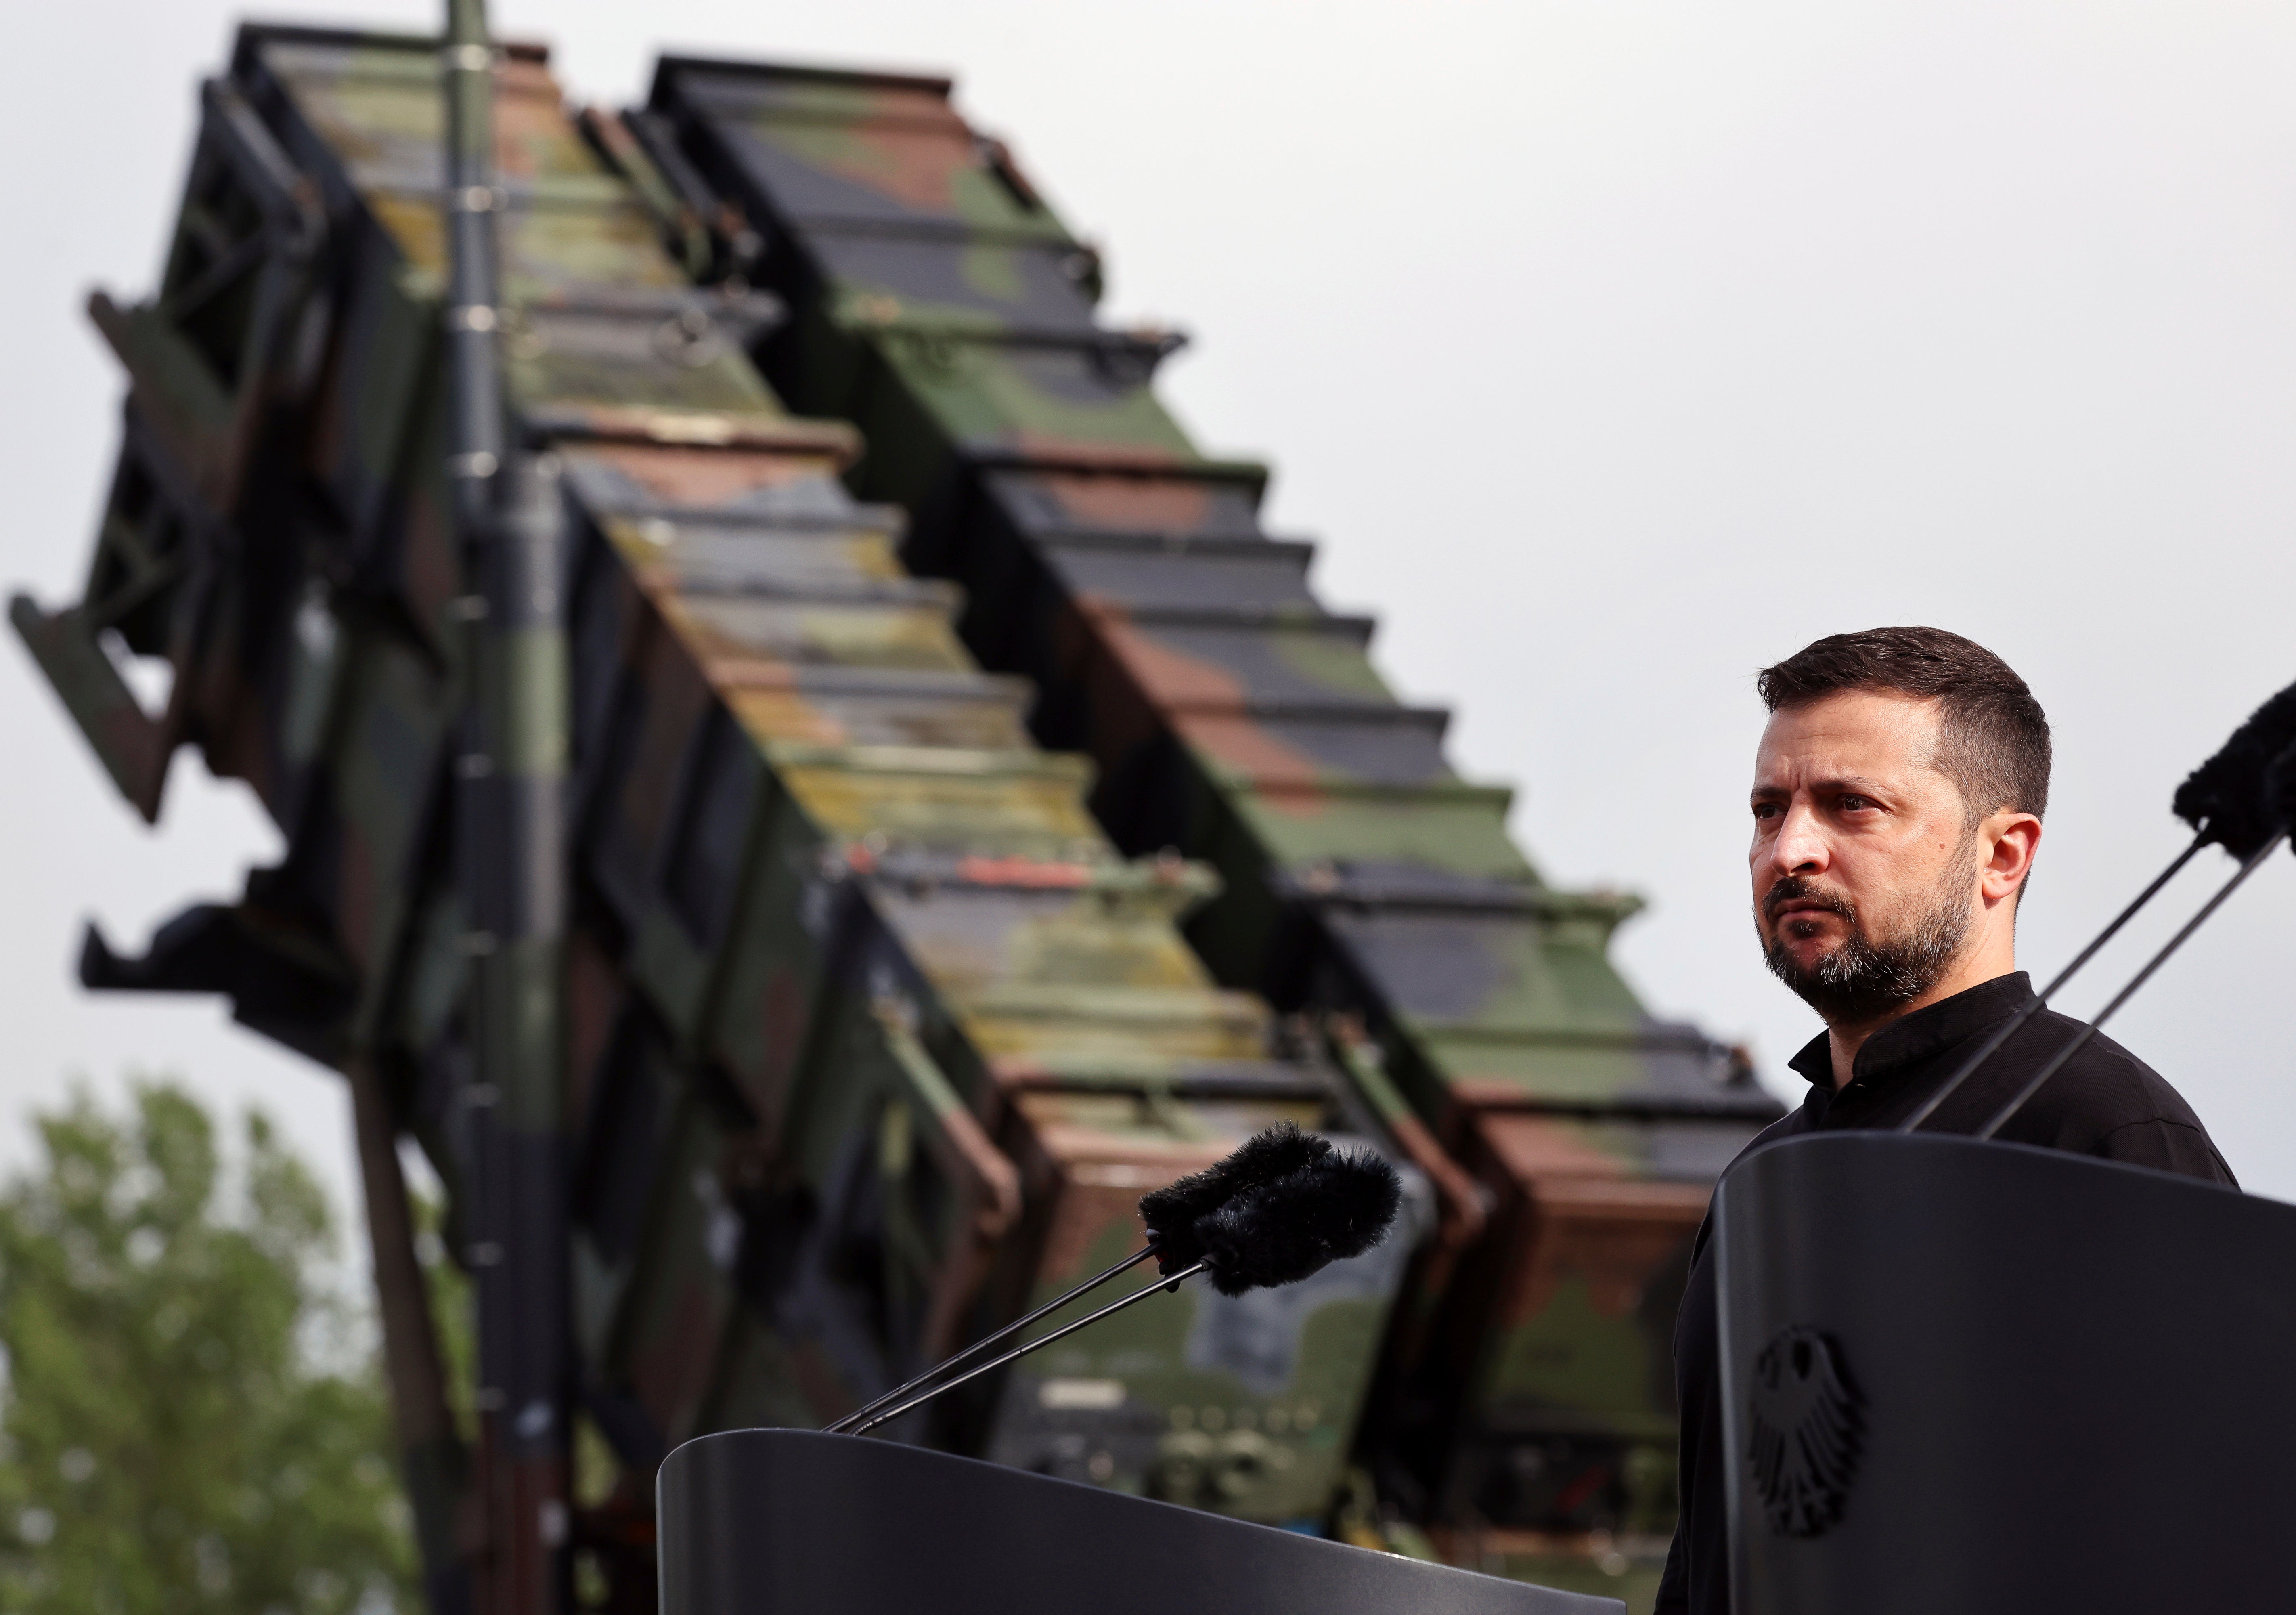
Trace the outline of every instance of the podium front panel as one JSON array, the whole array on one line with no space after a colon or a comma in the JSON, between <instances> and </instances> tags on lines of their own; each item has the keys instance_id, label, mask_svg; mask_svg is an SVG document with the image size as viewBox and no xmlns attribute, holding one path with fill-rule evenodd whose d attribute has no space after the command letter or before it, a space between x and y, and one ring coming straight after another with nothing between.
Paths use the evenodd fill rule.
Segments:
<instances>
[{"instance_id":1,"label":"podium front panel","mask_svg":"<svg viewBox=\"0 0 2296 1615\"><path fill-rule=\"evenodd\" d=\"M663 1464L658 1485L662 1615L1623 1615L1623 1603L1489 1578L980 1462L876 1440L790 1431L742 1431L702 1437L678 1448Z\"/></svg>"},{"instance_id":2,"label":"podium front panel","mask_svg":"<svg viewBox=\"0 0 2296 1615\"><path fill-rule=\"evenodd\" d=\"M1967 1615L2277 1609L2296 1605L2284 1537L2296 1511L2296 1208L2179 1176L2056 1152L1948 1136L1842 1133L1790 1140L1751 1156L1727 1176L1716 1201L1724 1400L1735 1615Z\"/></svg>"}]
</instances>

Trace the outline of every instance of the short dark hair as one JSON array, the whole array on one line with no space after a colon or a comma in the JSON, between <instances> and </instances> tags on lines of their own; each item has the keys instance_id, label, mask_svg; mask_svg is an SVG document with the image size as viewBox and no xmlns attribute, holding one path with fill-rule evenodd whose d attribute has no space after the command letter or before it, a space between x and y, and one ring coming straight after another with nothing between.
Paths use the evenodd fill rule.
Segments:
<instances>
[{"instance_id":1,"label":"short dark hair","mask_svg":"<svg viewBox=\"0 0 2296 1615\"><path fill-rule=\"evenodd\" d=\"M1939 702L1940 727L1936 767L1956 785L1972 824L2005 808L2042 816L2046 811L2052 758L2051 734L2044 711L2024 681L1997 655L1963 636L1933 627L1898 627L1825 636L1758 674L1757 689L1770 712L1803 708L1835 693L1861 690L1885 692Z\"/></svg>"}]
</instances>

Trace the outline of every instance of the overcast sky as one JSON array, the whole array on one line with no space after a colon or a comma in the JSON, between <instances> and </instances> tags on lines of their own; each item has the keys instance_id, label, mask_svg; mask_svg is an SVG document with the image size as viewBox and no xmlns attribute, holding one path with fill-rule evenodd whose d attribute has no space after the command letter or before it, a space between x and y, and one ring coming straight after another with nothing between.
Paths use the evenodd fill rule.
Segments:
<instances>
[{"instance_id":1,"label":"overcast sky","mask_svg":"<svg viewBox=\"0 0 2296 1615\"><path fill-rule=\"evenodd\" d=\"M1455 706L1454 754L1466 773L1518 787L1517 831L1548 879L1644 893L1617 956L1651 1006L1751 1043L1770 1081L1816 1023L1761 971L1747 914L1745 787L1760 717L1751 674L1824 632L1929 622L1980 638L2026 675L2056 725L2059 770L2021 946L2046 974L2179 848L2171 790L2255 702L2296 674L2296 9L2255 4L2002 0L1822 4L1084 3L538 4L497 4L500 29L548 37L578 97L633 98L660 47L953 70L967 113L1006 135L1072 225L1108 248L1114 314L1177 322L1198 340L1166 373L1164 394L1207 447L1273 460L1275 526L1318 538L1325 599L1380 615L1377 658L1406 695ZM233 12L207 0L82 1L12 17L0 319L0 579L53 603L76 594L115 439L119 376L78 311L85 287L149 290L188 152L196 78L224 65ZM0 1163L26 1158L21 1117L82 1071L103 1085L142 1069L269 1106L347 1187L348 1122L337 1080L231 1027L213 1004L83 996L70 977L82 915L98 915L123 947L194 896L227 896L277 845L248 797L181 757L157 832L121 806L11 634L1 652ZM2296 1199L2296 1066L2276 1004L2296 954L2296 870L2280 858L2133 1004L2113 1029L2188 1094L2249 1187ZM2224 871L2214 854L2063 1003L2092 1007ZM422 26L434 6L328 1L279 14Z\"/></svg>"}]
</instances>

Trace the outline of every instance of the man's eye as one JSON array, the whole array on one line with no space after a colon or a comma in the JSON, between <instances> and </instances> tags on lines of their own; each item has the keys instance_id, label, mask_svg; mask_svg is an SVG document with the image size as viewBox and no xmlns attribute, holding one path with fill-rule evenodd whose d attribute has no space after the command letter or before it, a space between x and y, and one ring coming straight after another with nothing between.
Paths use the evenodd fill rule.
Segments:
<instances>
[{"instance_id":1,"label":"man's eye","mask_svg":"<svg viewBox=\"0 0 2296 1615\"><path fill-rule=\"evenodd\" d=\"M1755 805L1752 809L1754 817L1759 821L1776 817L1781 810L1775 804L1763 803Z\"/></svg>"},{"instance_id":2,"label":"man's eye","mask_svg":"<svg viewBox=\"0 0 2296 1615\"><path fill-rule=\"evenodd\" d=\"M1841 799L1840 805L1842 809L1851 811L1873 808L1874 805L1870 799L1856 795L1847 795Z\"/></svg>"}]
</instances>

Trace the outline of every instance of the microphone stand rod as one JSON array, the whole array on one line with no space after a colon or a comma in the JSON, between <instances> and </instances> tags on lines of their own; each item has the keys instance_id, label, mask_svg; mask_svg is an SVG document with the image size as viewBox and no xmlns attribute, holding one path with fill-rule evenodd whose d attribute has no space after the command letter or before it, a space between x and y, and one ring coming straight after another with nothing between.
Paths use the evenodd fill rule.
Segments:
<instances>
[{"instance_id":1,"label":"microphone stand rod","mask_svg":"<svg viewBox=\"0 0 2296 1615\"><path fill-rule=\"evenodd\" d=\"M1152 1284L1033 1341L1007 1352L932 1389L900 1406L878 1414L849 1432L857 1436L980 1375L1054 1342L1077 1331L1209 1269L1210 1263L1201 1261L1183 1271Z\"/></svg>"},{"instance_id":2,"label":"microphone stand rod","mask_svg":"<svg viewBox=\"0 0 2296 1615\"><path fill-rule=\"evenodd\" d=\"M2208 844L2205 836L2199 836L2030 1002L2021 1008L1957 1069L1947 1081L1898 1130L1904 1133L1915 1130L2022 1025L2046 1006L2048 999L2057 992Z\"/></svg>"},{"instance_id":3,"label":"microphone stand rod","mask_svg":"<svg viewBox=\"0 0 2296 1615\"><path fill-rule=\"evenodd\" d=\"M904 1383L824 1428L825 1433L841 1433L872 1414L922 1386L936 1376L979 1351L1013 1334L1135 1267L1155 1253L1160 1247L1153 1240L1145 1247L1044 1306L969 1345Z\"/></svg>"},{"instance_id":4,"label":"microphone stand rod","mask_svg":"<svg viewBox=\"0 0 2296 1615\"><path fill-rule=\"evenodd\" d=\"M2238 871L2095 1016L1974 1135L1988 1140L2046 1084L2047 1080L2099 1031L2103 1025L2231 895L2259 866L2289 838L2290 832L2284 827L2244 862Z\"/></svg>"}]
</instances>

